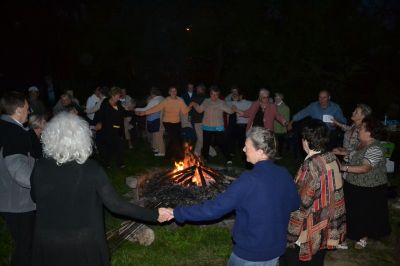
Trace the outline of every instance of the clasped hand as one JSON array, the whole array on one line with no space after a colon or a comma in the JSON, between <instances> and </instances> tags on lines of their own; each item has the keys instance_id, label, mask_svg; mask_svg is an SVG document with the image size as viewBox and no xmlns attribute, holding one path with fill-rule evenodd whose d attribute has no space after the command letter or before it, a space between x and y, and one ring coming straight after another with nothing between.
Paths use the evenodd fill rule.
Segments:
<instances>
[{"instance_id":1,"label":"clasped hand","mask_svg":"<svg viewBox=\"0 0 400 266\"><path fill-rule=\"evenodd\" d=\"M157 220L161 223L172 220L174 217L173 213L173 209L171 208L160 208L159 207L158 212L159 215Z\"/></svg>"}]
</instances>

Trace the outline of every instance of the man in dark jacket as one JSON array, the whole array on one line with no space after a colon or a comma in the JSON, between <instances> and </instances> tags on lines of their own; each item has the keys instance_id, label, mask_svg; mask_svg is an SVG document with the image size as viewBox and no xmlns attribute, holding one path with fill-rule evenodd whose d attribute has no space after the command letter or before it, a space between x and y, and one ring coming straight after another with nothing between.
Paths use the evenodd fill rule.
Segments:
<instances>
[{"instance_id":1,"label":"man in dark jacket","mask_svg":"<svg viewBox=\"0 0 400 266\"><path fill-rule=\"evenodd\" d=\"M23 94L16 92L11 92L4 95L1 101L1 105L3 112L0 121L0 215L6 222L9 228L11 234L15 242L15 250L12 258L11 265L29 265L30 261L34 219L36 206L32 201L30 194L30 177L35 161L31 155L32 151L29 130L22 125L27 121L29 107L27 99Z\"/></svg>"}]
</instances>

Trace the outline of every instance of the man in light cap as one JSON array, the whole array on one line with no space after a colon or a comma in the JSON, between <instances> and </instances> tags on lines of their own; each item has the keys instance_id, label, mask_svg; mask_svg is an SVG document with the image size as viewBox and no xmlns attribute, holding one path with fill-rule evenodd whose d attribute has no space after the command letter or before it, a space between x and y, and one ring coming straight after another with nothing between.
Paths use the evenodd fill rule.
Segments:
<instances>
[{"instance_id":1,"label":"man in light cap","mask_svg":"<svg viewBox=\"0 0 400 266\"><path fill-rule=\"evenodd\" d=\"M29 98L29 104L31 112L31 114L38 115L47 115L47 111L45 106L43 102L40 100L39 95L40 94L39 90L36 86L32 86L28 88Z\"/></svg>"}]
</instances>

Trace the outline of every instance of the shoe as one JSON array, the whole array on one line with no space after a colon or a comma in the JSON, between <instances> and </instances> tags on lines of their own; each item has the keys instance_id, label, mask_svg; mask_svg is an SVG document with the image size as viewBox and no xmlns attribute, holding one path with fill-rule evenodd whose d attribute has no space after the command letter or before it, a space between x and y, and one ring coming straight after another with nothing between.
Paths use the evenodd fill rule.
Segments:
<instances>
[{"instance_id":1,"label":"shoe","mask_svg":"<svg viewBox=\"0 0 400 266\"><path fill-rule=\"evenodd\" d=\"M367 240L363 239L361 239L355 243L355 248L358 249L364 249L367 245Z\"/></svg>"},{"instance_id":2,"label":"shoe","mask_svg":"<svg viewBox=\"0 0 400 266\"><path fill-rule=\"evenodd\" d=\"M229 160L225 163L228 165L232 165L234 163L230 160Z\"/></svg>"},{"instance_id":3,"label":"shoe","mask_svg":"<svg viewBox=\"0 0 400 266\"><path fill-rule=\"evenodd\" d=\"M335 248L342 250L347 250L348 248L348 246L346 242L344 242L340 244Z\"/></svg>"},{"instance_id":4,"label":"shoe","mask_svg":"<svg viewBox=\"0 0 400 266\"><path fill-rule=\"evenodd\" d=\"M155 154L154 155L154 156L159 157L163 157L166 155L163 153L157 153Z\"/></svg>"}]
</instances>

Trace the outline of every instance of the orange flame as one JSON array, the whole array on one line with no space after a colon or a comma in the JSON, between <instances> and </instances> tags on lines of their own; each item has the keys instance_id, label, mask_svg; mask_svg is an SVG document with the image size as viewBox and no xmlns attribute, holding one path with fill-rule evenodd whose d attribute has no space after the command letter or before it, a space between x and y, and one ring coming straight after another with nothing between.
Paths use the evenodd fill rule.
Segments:
<instances>
[{"instance_id":1,"label":"orange flame","mask_svg":"<svg viewBox=\"0 0 400 266\"><path fill-rule=\"evenodd\" d=\"M202 164L202 163L201 159L192 152L192 146L191 146L187 143L185 143L184 161L174 162L175 166L174 170L172 171L175 173L182 170L190 167L195 165L199 168ZM193 183L198 186L202 186L201 178L200 175L199 170L197 167L192 177L192 183ZM214 183L215 181L211 176L204 172L202 172L202 173L207 185L211 183Z\"/></svg>"}]
</instances>

